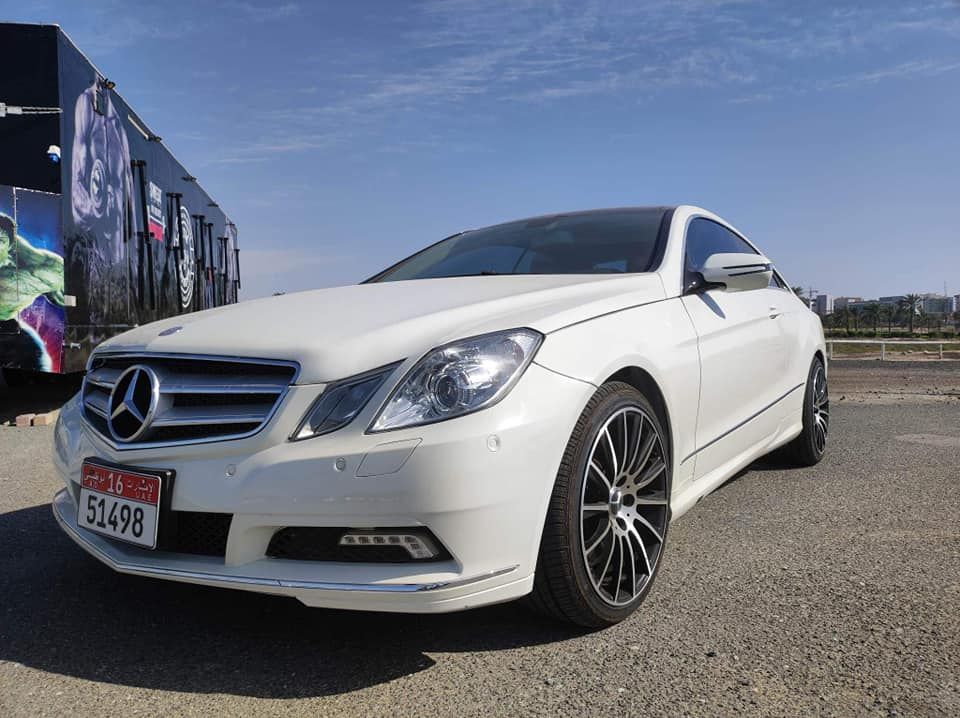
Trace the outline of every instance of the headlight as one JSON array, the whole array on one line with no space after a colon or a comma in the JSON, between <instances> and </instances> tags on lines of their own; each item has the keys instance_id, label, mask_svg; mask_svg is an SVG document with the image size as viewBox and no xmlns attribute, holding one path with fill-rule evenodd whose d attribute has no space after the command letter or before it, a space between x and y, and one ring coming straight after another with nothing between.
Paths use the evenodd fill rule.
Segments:
<instances>
[{"instance_id":1,"label":"headlight","mask_svg":"<svg viewBox=\"0 0 960 718\"><path fill-rule=\"evenodd\" d=\"M330 384L310 408L297 430L291 437L292 440L305 439L329 433L341 428L351 422L380 387L397 365L395 364L375 371Z\"/></svg>"},{"instance_id":2,"label":"headlight","mask_svg":"<svg viewBox=\"0 0 960 718\"><path fill-rule=\"evenodd\" d=\"M457 341L432 350L416 364L392 393L368 431L376 432L433 423L473 412L494 404L506 395L531 361L543 338L541 334L529 329L514 329Z\"/></svg>"}]
</instances>

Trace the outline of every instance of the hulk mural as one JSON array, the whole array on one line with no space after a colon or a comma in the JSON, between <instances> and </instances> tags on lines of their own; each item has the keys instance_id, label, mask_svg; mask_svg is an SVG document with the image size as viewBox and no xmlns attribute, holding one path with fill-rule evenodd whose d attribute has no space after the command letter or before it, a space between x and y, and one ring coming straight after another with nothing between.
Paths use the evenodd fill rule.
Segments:
<instances>
[{"instance_id":1,"label":"hulk mural","mask_svg":"<svg viewBox=\"0 0 960 718\"><path fill-rule=\"evenodd\" d=\"M57 372L60 368L64 325L64 266L62 257L54 250L60 249L59 222L57 214L59 196L1 187L0 208L0 332L5 338L0 344L0 365ZM18 227L17 217L24 218L33 235L33 243Z\"/></svg>"}]
</instances>

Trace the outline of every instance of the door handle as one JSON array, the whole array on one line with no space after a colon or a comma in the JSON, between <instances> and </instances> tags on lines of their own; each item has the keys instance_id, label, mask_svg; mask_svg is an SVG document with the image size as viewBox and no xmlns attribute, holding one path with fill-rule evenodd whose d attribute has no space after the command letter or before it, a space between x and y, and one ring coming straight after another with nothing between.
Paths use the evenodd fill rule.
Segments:
<instances>
[{"instance_id":1,"label":"door handle","mask_svg":"<svg viewBox=\"0 0 960 718\"><path fill-rule=\"evenodd\" d=\"M772 304L769 308L769 318L773 319L777 318L780 314L778 307Z\"/></svg>"}]
</instances>

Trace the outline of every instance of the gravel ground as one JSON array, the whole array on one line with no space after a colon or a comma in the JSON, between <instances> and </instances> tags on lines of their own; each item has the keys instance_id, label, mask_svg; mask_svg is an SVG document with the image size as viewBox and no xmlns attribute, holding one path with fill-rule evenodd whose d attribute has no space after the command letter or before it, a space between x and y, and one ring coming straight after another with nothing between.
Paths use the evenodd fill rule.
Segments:
<instances>
[{"instance_id":1,"label":"gravel ground","mask_svg":"<svg viewBox=\"0 0 960 718\"><path fill-rule=\"evenodd\" d=\"M937 362L910 362L906 361L884 362L873 360L844 360L833 361L830 366L831 397L836 400L847 400L859 403L877 403L928 402L943 403L960 402L960 362L951 361Z\"/></svg>"},{"instance_id":2,"label":"gravel ground","mask_svg":"<svg viewBox=\"0 0 960 718\"><path fill-rule=\"evenodd\" d=\"M540 619L515 604L435 617L348 613L308 609L291 600L116 575L83 553L57 530L47 502L58 487L49 462L50 428L0 429L0 715L325 715L731 715L957 716L960 708L960 400L921 401L907 392L896 404L868 399L878 387L849 377L855 366L834 369L834 422L829 454L816 469L791 470L771 460L755 465L706 499L672 527L658 583L640 611L620 626L588 634Z\"/></svg>"}]
</instances>

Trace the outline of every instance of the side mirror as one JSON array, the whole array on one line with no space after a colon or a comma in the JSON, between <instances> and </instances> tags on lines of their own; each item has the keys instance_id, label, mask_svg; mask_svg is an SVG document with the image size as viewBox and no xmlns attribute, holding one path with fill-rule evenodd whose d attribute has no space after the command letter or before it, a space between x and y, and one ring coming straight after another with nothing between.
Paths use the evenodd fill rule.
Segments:
<instances>
[{"instance_id":1,"label":"side mirror","mask_svg":"<svg viewBox=\"0 0 960 718\"><path fill-rule=\"evenodd\" d=\"M744 291L764 288L769 286L772 276L772 269L770 261L764 255L747 253L720 253L710 255L699 270L708 286L715 285L723 285L727 291Z\"/></svg>"}]
</instances>

